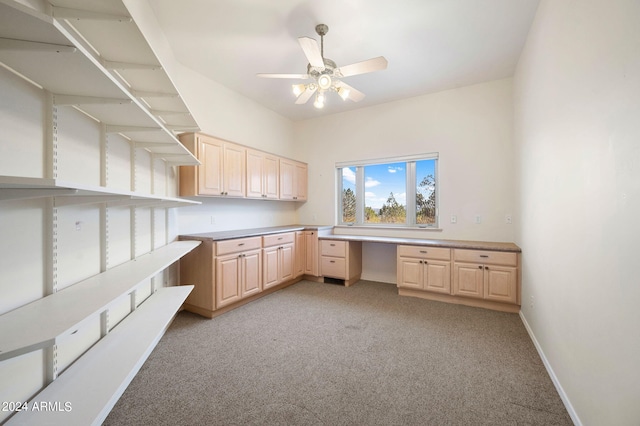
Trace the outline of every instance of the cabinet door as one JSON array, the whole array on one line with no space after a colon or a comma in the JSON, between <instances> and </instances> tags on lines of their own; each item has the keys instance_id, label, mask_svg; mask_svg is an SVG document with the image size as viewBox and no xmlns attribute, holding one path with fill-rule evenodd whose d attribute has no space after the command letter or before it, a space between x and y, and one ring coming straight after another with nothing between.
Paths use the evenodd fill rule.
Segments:
<instances>
[{"instance_id":1,"label":"cabinet door","mask_svg":"<svg viewBox=\"0 0 640 426\"><path fill-rule=\"evenodd\" d=\"M397 286L402 288L417 289L423 290L423 272L424 266L419 259L399 257L397 267Z\"/></svg>"},{"instance_id":2,"label":"cabinet door","mask_svg":"<svg viewBox=\"0 0 640 426\"><path fill-rule=\"evenodd\" d=\"M439 261L435 260L424 260L424 289L429 291L447 294L451 294L451 279L450 262Z\"/></svg>"},{"instance_id":3,"label":"cabinet door","mask_svg":"<svg viewBox=\"0 0 640 426\"><path fill-rule=\"evenodd\" d=\"M280 191L279 198L285 200L293 200L295 195L294 181L295 171L295 164L292 162L284 159L280 159L279 163L280 171L280 184L279 182Z\"/></svg>"},{"instance_id":4,"label":"cabinet door","mask_svg":"<svg viewBox=\"0 0 640 426\"><path fill-rule=\"evenodd\" d=\"M241 296L243 298L262 291L262 270L261 251L259 250L243 253L241 260Z\"/></svg>"},{"instance_id":5,"label":"cabinet door","mask_svg":"<svg viewBox=\"0 0 640 426\"><path fill-rule=\"evenodd\" d=\"M223 185L223 180L224 142L215 139L199 136L199 159L203 165L197 166L198 170L198 194L203 195L222 195L224 190Z\"/></svg>"},{"instance_id":6,"label":"cabinet door","mask_svg":"<svg viewBox=\"0 0 640 426\"><path fill-rule=\"evenodd\" d=\"M484 272L483 265L459 263L454 263L454 286L453 293L454 295L478 298L483 298L484 296L483 288Z\"/></svg>"},{"instance_id":7,"label":"cabinet door","mask_svg":"<svg viewBox=\"0 0 640 426\"><path fill-rule=\"evenodd\" d=\"M240 261L241 257L237 254L230 255L216 258L216 309L234 303L241 299L240 278Z\"/></svg>"},{"instance_id":8,"label":"cabinet door","mask_svg":"<svg viewBox=\"0 0 640 426\"><path fill-rule=\"evenodd\" d=\"M237 197L245 197L245 182L246 178L245 173L246 149L240 146L229 144L225 144L224 153L224 189L225 195Z\"/></svg>"},{"instance_id":9,"label":"cabinet door","mask_svg":"<svg viewBox=\"0 0 640 426\"><path fill-rule=\"evenodd\" d=\"M279 263L279 257L278 255L279 251L279 247L272 247L263 249L263 290L276 285L279 283L278 269Z\"/></svg>"},{"instance_id":10,"label":"cabinet door","mask_svg":"<svg viewBox=\"0 0 640 426\"><path fill-rule=\"evenodd\" d=\"M318 237L316 231L305 231L305 269L304 273L308 275L315 276L319 276L318 265Z\"/></svg>"},{"instance_id":11,"label":"cabinet door","mask_svg":"<svg viewBox=\"0 0 640 426\"><path fill-rule=\"evenodd\" d=\"M307 200L307 188L308 168L307 164L301 163L296 163L295 168L294 193L294 199L300 201Z\"/></svg>"},{"instance_id":12,"label":"cabinet door","mask_svg":"<svg viewBox=\"0 0 640 426\"><path fill-rule=\"evenodd\" d=\"M246 159L246 196L249 198L263 198L263 186L264 164L263 160L264 156L262 152L251 150L247 150Z\"/></svg>"},{"instance_id":13,"label":"cabinet door","mask_svg":"<svg viewBox=\"0 0 640 426\"><path fill-rule=\"evenodd\" d=\"M266 199L279 199L279 158L265 153L263 165L263 193Z\"/></svg>"},{"instance_id":14,"label":"cabinet door","mask_svg":"<svg viewBox=\"0 0 640 426\"><path fill-rule=\"evenodd\" d=\"M294 265L295 261L294 254L294 244L286 244L281 246L279 250L279 282L287 281L294 278Z\"/></svg>"},{"instance_id":15,"label":"cabinet door","mask_svg":"<svg viewBox=\"0 0 640 426\"><path fill-rule=\"evenodd\" d=\"M509 303L517 303L516 295L517 289L517 268L511 267L489 265L485 265L484 276L484 295L485 299Z\"/></svg>"},{"instance_id":16,"label":"cabinet door","mask_svg":"<svg viewBox=\"0 0 640 426\"><path fill-rule=\"evenodd\" d=\"M296 237L294 250L295 256L295 263L294 276L298 277L304 274L305 270L305 251L306 247L305 240L305 231L296 231Z\"/></svg>"}]
</instances>

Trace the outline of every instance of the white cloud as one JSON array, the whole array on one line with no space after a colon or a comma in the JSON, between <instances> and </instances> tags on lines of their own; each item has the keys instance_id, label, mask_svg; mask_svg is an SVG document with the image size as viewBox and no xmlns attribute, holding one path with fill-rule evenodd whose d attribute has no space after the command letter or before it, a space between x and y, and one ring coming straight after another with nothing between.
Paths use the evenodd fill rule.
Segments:
<instances>
[{"instance_id":1,"label":"white cloud","mask_svg":"<svg viewBox=\"0 0 640 426\"><path fill-rule=\"evenodd\" d=\"M380 185L380 182L368 176L365 182L365 188L369 188L374 187Z\"/></svg>"},{"instance_id":2,"label":"white cloud","mask_svg":"<svg viewBox=\"0 0 640 426\"><path fill-rule=\"evenodd\" d=\"M351 169L346 167L342 169L342 173L343 179L350 183L355 184L356 178L355 172Z\"/></svg>"},{"instance_id":3,"label":"white cloud","mask_svg":"<svg viewBox=\"0 0 640 426\"><path fill-rule=\"evenodd\" d=\"M393 167L389 166L387 170L390 173L396 173L397 171L401 171L404 169L401 167Z\"/></svg>"}]
</instances>

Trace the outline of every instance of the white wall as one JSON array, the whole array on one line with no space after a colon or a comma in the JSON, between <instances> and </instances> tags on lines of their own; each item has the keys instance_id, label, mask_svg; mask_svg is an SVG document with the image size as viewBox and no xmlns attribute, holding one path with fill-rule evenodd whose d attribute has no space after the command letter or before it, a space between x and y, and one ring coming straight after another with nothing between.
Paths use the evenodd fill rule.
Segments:
<instances>
[{"instance_id":1,"label":"white wall","mask_svg":"<svg viewBox=\"0 0 640 426\"><path fill-rule=\"evenodd\" d=\"M160 29L152 8L147 1L137 1L125 0L125 4L156 55L184 100L203 133L285 157L294 158L294 147L293 126L291 121L218 83L213 80L186 67L176 60L165 36ZM180 234L186 234L289 224L297 223L296 204L292 202L279 202L197 198L203 205L178 211ZM210 223L213 215L215 223Z\"/></svg>"},{"instance_id":2,"label":"white wall","mask_svg":"<svg viewBox=\"0 0 640 426\"><path fill-rule=\"evenodd\" d=\"M514 225L505 224L505 214L513 214L514 204L512 150L512 79L504 79L389 103L364 109L295 123L295 134L300 159L309 162L309 193L314 195L299 209L300 223L335 224L336 200L335 162L370 159L439 152L439 205L440 231L418 230L375 230L376 235L389 235L423 238L498 241L513 241ZM363 277L388 282L395 282L395 248L382 245L367 245L364 249ZM368 230L350 228L349 233L367 233ZM474 224L476 214L482 217L482 224ZM450 223L451 214L457 215L457 224Z\"/></svg>"},{"instance_id":3,"label":"white wall","mask_svg":"<svg viewBox=\"0 0 640 426\"><path fill-rule=\"evenodd\" d=\"M523 250L523 299L522 314L559 385L575 421L588 425L637 425L640 421L640 289L636 267L638 248L640 204L640 3L636 0L598 0L590 1L542 0L515 77L515 139L520 219L516 240Z\"/></svg>"}]
</instances>

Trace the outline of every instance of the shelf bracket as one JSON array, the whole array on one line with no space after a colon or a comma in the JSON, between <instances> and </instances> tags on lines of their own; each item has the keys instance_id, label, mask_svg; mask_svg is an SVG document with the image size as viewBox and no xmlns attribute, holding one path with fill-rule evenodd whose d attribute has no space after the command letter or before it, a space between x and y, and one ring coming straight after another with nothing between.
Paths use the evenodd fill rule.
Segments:
<instances>
[{"instance_id":1,"label":"shelf bracket","mask_svg":"<svg viewBox=\"0 0 640 426\"><path fill-rule=\"evenodd\" d=\"M64 53L73 53L77 51L77 48L73 46L38 42L6 38L0 37L0 50L8 50L31 51L45 52Z\"/></svg>"},{"instance_id":2,"label":"shelf bracket","mask_svg":"<svg viewBox=\"0 0 640 426\"><path fill-rule=\"evenodd\" d=\"M158 116L179 115L184 115L191 116L191 113L187 111L175 111L161 110L157 110L151 109L150 112L154 115Z\"/></svg>"},{"instance_id":3,"label":"shelf bracket","mask_svg":"<svg viewBox=\"0 0 640 426\"><path fill-rule=\"evenodd\" d=\"M132 18L129 16L108 14L104 13L71 8L59 7L53 6L52 10L53 10L52 16L57 19L74 20L80 20L84 19L91 20L113 21L124 22L132 22Z\"/></svg>"},{"instance_id":4,"label":"shelf bracket","mask_svg":"<svg viewBox=\"0 0 640 426\"><path fill-rule=\"evenodd\" d=\"M0 201L19 199L29 199L50 197L75 195L78 191L75 189L68 189L64 188L54 189L28 188L2 188L0 191Z\"/></svg>"},{"instance_id":5,"label":"shelf bracket","mask_svg":"<svg viewBox=\"0 0 640 426\"><path fill-rule=\"evenodd\" d=\"M139 132L159 131L162 129L159 127L148 127L136 126L114 125L106 125L106 133L116 133Z\"/></svg>"},{"instance_id":6,"label":"shelf bracket","mask_svg":"<svg viewBox=\"0 0 640 426\"><path fill-rule=\"evenodd\" d=\"M132 103L132 100L128 99L110 98L100 97L86 96L66 95L54 94L54 105L61 105L71 106L80 105L93 105L97 104L106 105L118 104L123 105Z\"/></svg>"},{"instance_id":7,"label":"shelf bracket","mask_svg":"<svg viewBox=\"0 0 640 426\"><path fill-rule=\"evenodd\" d=\"M131 90L132 95L139 98L147 98L151 97L158 98L179 98L178 94L171 93L155 92L147 91Z\"/></svg>"},{"instance_id":8,"label":"shelf bracket","mask_svg":"<svg viewBox=\"0 0 640 426\"><path fill-rule=\"evenodd\" d=\"M111 70L162 70L162 66L153 64L144 64L124 62L115 61L111 61L102 59L101 62L104 67Z\"/></svg>"}]
</instances>

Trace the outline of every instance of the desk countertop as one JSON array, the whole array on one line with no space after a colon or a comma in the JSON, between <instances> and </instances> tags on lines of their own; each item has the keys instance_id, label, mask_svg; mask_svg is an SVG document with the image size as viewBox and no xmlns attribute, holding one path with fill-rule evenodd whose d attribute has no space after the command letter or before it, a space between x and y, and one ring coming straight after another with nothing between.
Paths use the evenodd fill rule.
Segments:
<instances>
[{"instance_id":1,"label":"desk countertop","mask_svg":"<svg viewBox=\"0 0 640 426\"><path fill-rule=\"evenodd\" d=\"M286 226L282 226L234 230L185 235L180 235L179 240L221 241L232 239L259 236L287 232L293 232L303 230L314 230L319 231L319 240L324 239L381 243L413 245L450 248L486 250L509 252L521 252L521 250L516 244L508 242L494 242L414 238L389 237L335 234L332 233L333 226L311 225L290 225Z\"/></svg>"}]
</instances>

